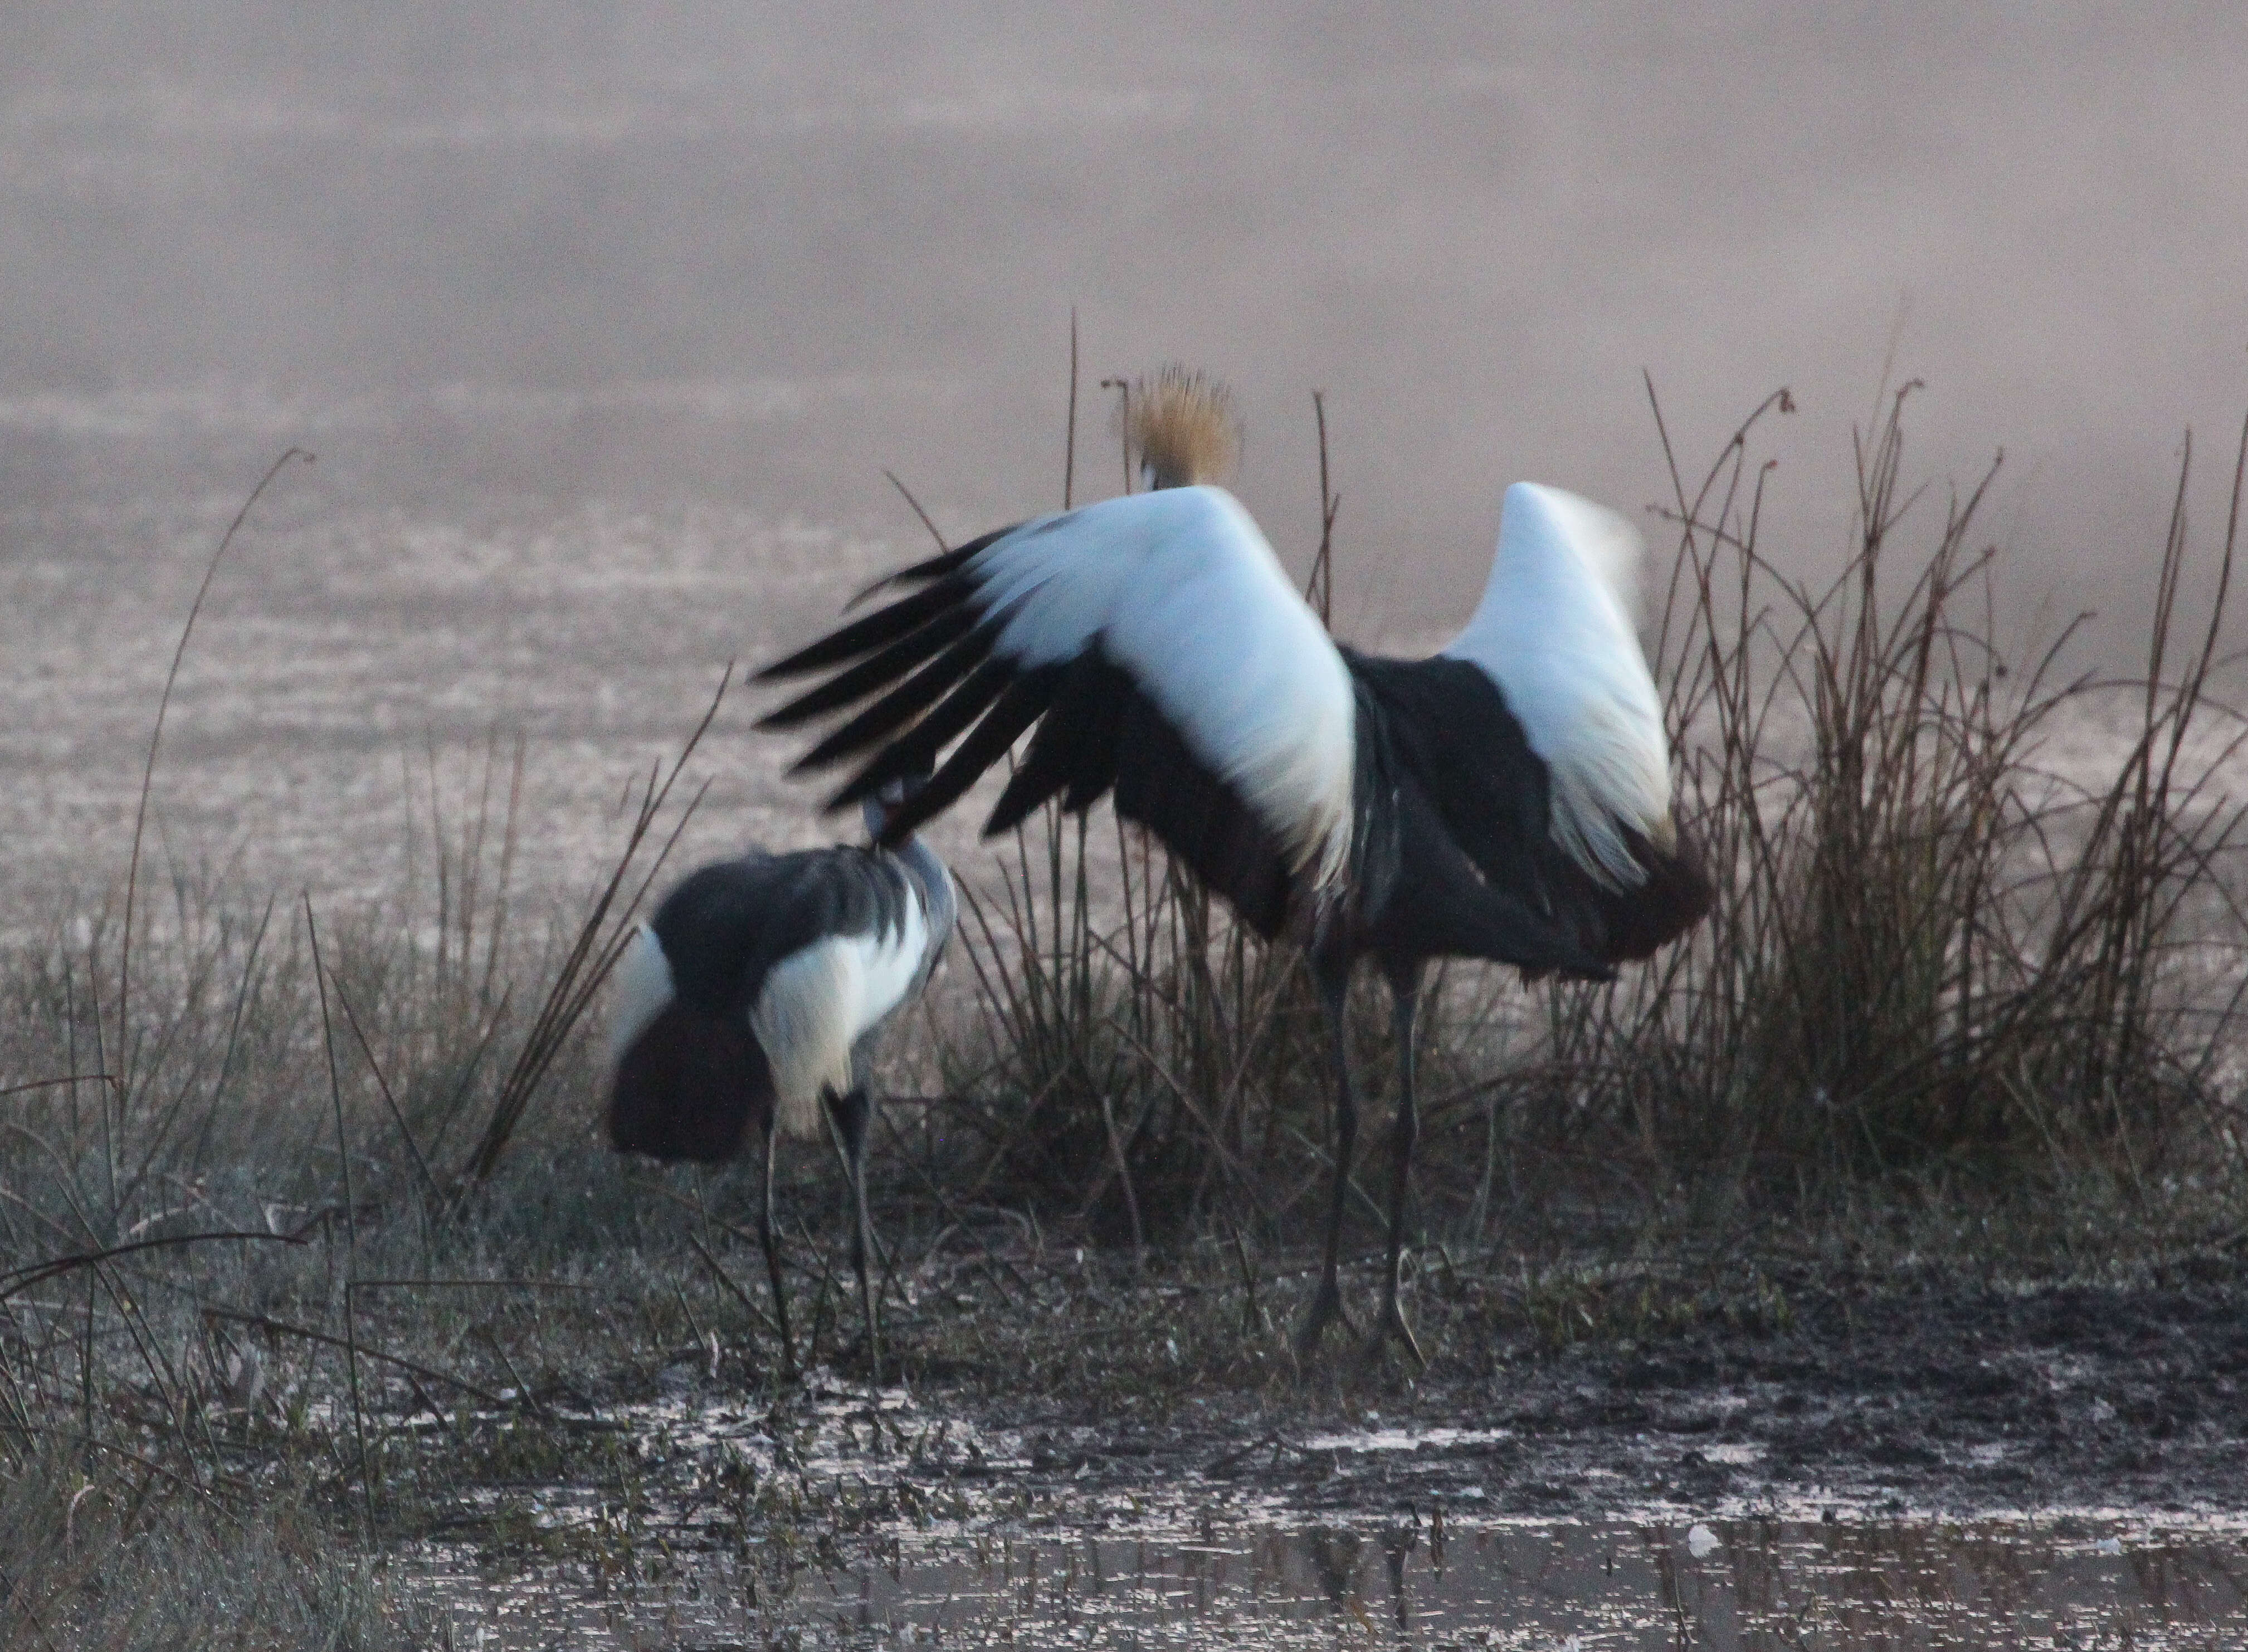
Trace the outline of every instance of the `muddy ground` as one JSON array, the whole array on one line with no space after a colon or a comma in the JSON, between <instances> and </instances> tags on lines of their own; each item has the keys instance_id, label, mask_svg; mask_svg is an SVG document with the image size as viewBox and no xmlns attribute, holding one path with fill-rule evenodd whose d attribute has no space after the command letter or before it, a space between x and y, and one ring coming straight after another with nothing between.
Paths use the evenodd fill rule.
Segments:
<instances>
[{"instance_id":1,"label":"muddy ground","mask_svg":"<svg viewBox=\"0 0 2248 1652\"><path fill-rule=\"evenodd\" d=\"M1921 1263L1837 1280L1831 1265L1728 1264L1692 1285L1674 1272L1622 1269L1512 1283L1424 1266L1415 1307L1433 1363L1416 1376L1394 1354L1369 1364L1342 1338L1310 1369L1294 1368L1285 1335L1303 1287L1288 1274L1220 1283L1081 1260L991 1254L908 1282L913 1304L889 1315L890 1381L875 1389L853 1344L794 1383L774 1381L770 1337L675 1350L670 1361L548 1391L535 1428L594 1433L633 1460L626 1497L669 1542L765 1541L789 1528L821 1546L904 1529L1188 1527L1201 1515L1562 1519L1772 1513L1800 1519L2115 1510L2210 1517L2248 1507L2248 1281L2229 1254L2217 1251L2119 1283L1971 1281ZM501 1541L525 1481L499 1475L445 1526ZM600 1476L563 1471L547 1486L616 1506ZM576 1524L552 1500L541 1505L548 1527Z\"/></svg>"},{"instance_id":2,"label":"muddy ground","mask_svg":"<svg viewBox=\"0 0 2248 1652\"><path fill-rule=\"evenodd\" d=\"M923 1389L921 1403L1021 1435L1026 1462L1009 1475L1045 1487L1202 1481L1261 1491L1310 1512L1467 1498L1493 1513L1583 1516L1661 1504L1702 1509L1765 1503L1965 1512L2052 1506L2234 1507L2248 1497L2248 1295L2231 1284L2147 1287L1963 1288L1932 1277L1875 1291L1792 1283L1786 1325L1706 1323L1655 1336L1542 1348L1527 1335L1500 1344L1488 1374L1440 1359L1420 1380L1338 1383L1313 1376L1303 1392L1202 1396L1163 1422L1143 1422L1066 1395L1017 1401L988 1392Z\"/></svg>"},{"instance_id":3,"label":"muddy ground","mask_svg":"<svg viewBox=\"0 0 2248 1652\"><path fill-rule=\"evenodd\" d=\"M95 1345L120 1369L103 1392L145 1473L182 1462L250 1509L283 1497L425 1645L437 1623L479 1645L890 1645L903 1627L1043 1645L1086 1612L1116 1625L1284 1621L1313 1637L1368 1614L1443 1633L1495 1626L1539 1649L1598 1631L1649 1645L1689 1621L1721 1647L1815 1608L1834 1635L1754 1644L1894 1645L1900 1623L1974 1643L2017 1611L2146 1646L2230 1647L2248 1621L2248 1266L2216 1219L2190 1244L2142 1222L2037 1229L1972 1213L1851 1218L1815 1232L1719 1239L1652 1228L1518 1231L1523 1248L1427 1246L1414 1255L1406 1300L1432 1362L1424 1372L1339 1335L1310 1367L1290 1352L1313 1276L1306 1255L1233 1232L1157 1249L1142 1263L993 1209L886 1225L885 1371L873 1381L840 1247L798 1223L786 1245L799 1376L784 1371L759 1252L726 1184L707 1203L528 1177L481 1229L361 1225L359 1284L339 1316L319 1289L351 1260L346 1231L227 1252L185 1282L150 1267L137 1298L202 1337L176 1390L132 1375L130 1337ZM83 1304L49 1291L19 1295L27 1332L83 1337ZM1374 1263L1361 1256L1345 1290L1361 1323L1376 1301ZM189 1437L157 1410L181 1391L199 1406ZM66 1464L54 1508L79 1495L79 1468ZM2156 1617L2201 1637L2147 1639Z\"/></svg>"}]
</instances>

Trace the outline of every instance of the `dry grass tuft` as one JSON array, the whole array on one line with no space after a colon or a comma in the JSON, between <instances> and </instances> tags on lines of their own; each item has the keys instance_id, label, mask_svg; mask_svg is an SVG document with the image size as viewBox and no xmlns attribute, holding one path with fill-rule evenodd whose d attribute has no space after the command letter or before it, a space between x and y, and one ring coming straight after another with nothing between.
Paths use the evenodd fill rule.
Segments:
<instances>
[{"instance_id":1,"label":"dry grass tuft","mask_svg":"<svg viewBox=\"0 0 2248 1652\"><path fill-rule=\"evenodd\" d=\"M1906 387L1858 448L1856 544L1842 570L1821 585L1785 576L1758 540L1764 474L1748 457L1752 417L1693 493L1676 489L1677 560L1658 645L1672 727L1685 754L1683 809L1724 876L1717 910L1690 939L1614 990L1558 989L1550 996L1545 1059L1522 1070L1513 1091L1532 1132L1561 1143L1601 1124L1659 1178L1804 1190L1872 1177L1964 1177L1989 1187L2053 1184L2094 1165L2149 1190L2162 1176L2212 1168L2237 1182L2242 1165L2219 1064L2238 1052L2242 928L2237 904L2243 810L2219 789L2244 727L2209 694L2237 540L2240 467L2203 625L2183 637L2178 605L2188 565L2184 473L2162 543L2157 610L2137 672L2066 674L2073 629L2017 654L1999 631L1994 549L1976 544L1976 515L1991 479L1942 501L1903 482ZM2065 732L2112 729L2114 758L2095 773L2047 754Z\"/></svg>"}]
</instances>

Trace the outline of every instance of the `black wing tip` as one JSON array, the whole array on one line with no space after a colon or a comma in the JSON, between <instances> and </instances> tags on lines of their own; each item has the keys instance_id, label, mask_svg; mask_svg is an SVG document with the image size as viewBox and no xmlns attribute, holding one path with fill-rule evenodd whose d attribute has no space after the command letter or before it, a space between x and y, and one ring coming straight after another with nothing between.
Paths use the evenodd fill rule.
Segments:
<instances>
[{"instance_id":1,"label":"black wing tip","mask_svg":"<svg viewBox=\"0 0 2248 1652\"><path fill-rule=\"evenodd\" d=\"M776 681L805 674L843 661L880 645L878 639L838 652L837 645L845 638L864 634L915 596L924 595L959 571L984 549L1014 531L1019 523L992 531L936 556L894 570L858 590L844 604L842 611L848 614L864 602L887 590L911 586L922 589L818 639L795 653L753 671L746 680L755 682Z\"/></svg>"},{"instance_id":2,"label":"black wing tip","mask_svg":"<svg viewBox=\"0 0 2248 1652\"><path fill-rule=\"evenodd\" d=\"M793 727L811 720L817 714L815 711L805 709L801 697L756 718L752 726L758 730L784 730Z\"/></svg>"},{"instance_id":3,"label":"black wing tip","mask_svg":"<svg viewBox=\"0 0 2248 1652\"><path fill-rule=\"evenodd\" d=\"M762 730L784 730L804 725L851 703L851 700L860 696L840 697L836 693L834 679L819 684L757 718L754 726Z\"/></svg>"},{"instance_id":4,"label":"black wing tip","mask_svg":"<svg viewBox=\"0 0 2248 1652\"><path fill-rule=\"evenodd\" d=\"M900 639L970 592L965 581L956 584L940 580L828 632L794 652L757 669L749 681L775 681L846 665Z\"/></svg>"},{"instance_id":5,"label":"black wing tip","mask_svg":"<svg viewBox=\"0 0 2248 1652\"><path fill-rule=\"evenodd\" d=\"M831 639L823 638L796 653L751 671L744 679L746 684L775 682L810 674L831 662L817 656ZM765 726L765 720L760 720L760 727Z\"/></svg>"},{"instance_id":6,"label":"black wing tip","mask_svg":"<svg viewBox=\"0 0 2248 1652\"><path fill-rule=\"evenodd\" d=\"M979 541L970 550L949 551L936 557L892 570L856 590L843 604L841 611L848 614L870 599L885 591L928 584L957 570L966 558L989 541Z\"/></svg>"},{"instance_id":7,"label":"black wing tip","mask_svg":"<svg viewBox=\"0 0 2248 1652\"><path fill-rule=\"evenodd\" d=\"M1012 801L1004 796L986 819L978 836L985 840L1000 836L1021 825L1036 809L1044 800L1017 799Z\"/></svg>"},{"instance_id":8,"label":"black wing tip","mask_svg":"<svg viewBox=\"0 0 2248 1652\"><path fill-rule=\"evenodd\" d=\"M831 795L821 805L822 813L833 814L862 802L879 788L882 778L874 773L879 765L879 759ZM794 774L804 766L800 764L790 773Z\"/></svg>"},{"instance_id":9,"label":"black wing tip","mask_svg":"<svg viewBox=\"0 0 2248 1652\"><path fill-rule=\"evenodd\" d=\"M847 726L838 730L799 756L785 772L790 778L803 778L857 758L865 757L867 767L852 779L830 806L841 807L864 800L888 782L906 776L922 765L916 757L908 758L903 750L913 740L916 729L901 733L858 731Z\"/></svg>"},{"instance_id":10,"label":"black wing tip","mask_svg":"<svg viewBox=\"0 0 2248 1652\"><path fill-rule=\"evenodd\" d=\"M833 733L805 752L792 764L786 773L792 777L801 777L831 768L864 749L866 745L881 737L855 738L853 731L847 726Z\"/></svg>"},{"instance_id":11,"label":"black wing tip","mask_svg":"<svg viewBox=\"0 0 2248 1652\"><path fill-rule=\"evenodd\" d=\"M904 764L896 747L888 747L877 754L865 767L832 795L823 807L826 812L839 811L864 802L889 783L918 765ZM886 823L885 837L888 836L888 826L910 816L913 825L929 817L927 814L915 811L918 794ZM912 823L899 829L910 832Z\"/></svg>"}]
</instances>

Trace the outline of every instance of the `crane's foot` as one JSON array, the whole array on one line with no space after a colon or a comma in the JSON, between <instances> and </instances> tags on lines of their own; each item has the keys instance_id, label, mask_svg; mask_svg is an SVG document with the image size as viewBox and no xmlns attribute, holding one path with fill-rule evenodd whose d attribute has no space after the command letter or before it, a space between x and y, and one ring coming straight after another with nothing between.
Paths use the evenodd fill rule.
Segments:
<instances>
[{"instance_id":1,"label":"crane's foot","mask_svg":"<svg viewBox=\"0 0 2248 1652\"><path fill-rule=\"evenodd\" d=\"M1332 1273L1324 1279L1294 1340L1294 1348L1298 1360L1306 1362L1315 1357L1327 1325L1340 1321L1347 1331L1355 1332L1343 1307L1337 1280Z\"/></svg>"},{"instance_id":2,"label":"crane's foot","mask_svg":"<svg viewBox=\"0 0 2248 1652\"><path fill-rule=\"evenodd\" d=\"M1428 1369L1429 1362L1394 1294L1388 1294L1385 1300L1381 1320L1367 1338L1361 1351L1361 1360L1368 1364L1379 1359L1391 1341L1400 1344L1415 1369L1416 1373Z\"/></svg>"}]
</instances>

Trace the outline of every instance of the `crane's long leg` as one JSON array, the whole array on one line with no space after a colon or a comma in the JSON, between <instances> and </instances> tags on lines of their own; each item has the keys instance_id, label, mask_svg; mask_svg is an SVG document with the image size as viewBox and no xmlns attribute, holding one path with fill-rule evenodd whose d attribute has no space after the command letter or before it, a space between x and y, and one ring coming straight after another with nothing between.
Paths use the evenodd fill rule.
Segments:
<instances>
[{"instance_id":1,"label":"crane's long leg","mask_svg":"<svg viewBox=\"0 0 2248 1652\"><path fill-rule=\"evenodd\" d=\"M785 1294L776 1243L774 1219L775 1177L778 1140L777 1118L769 1113L764 1133L764 1189L759 1215L758 1234L766 1265L781 1347L783 1375L792 1379L797 1372Z\"/></svg>"},{"instance_id":2,"label":"crane's long leg","mask_svg":"<svg viewBox=\"0 0 2248 1652\"><path fill-rule=\"evenodd\" d=\"M871 1229L864 1180L864 1155L874 1106L870 1090L861 1079L849 1094L831 1098L830 1109L836 1124L846 1173L852 1225L850 1253L859 1290L865 1337L874 1382L879 1385L881 1380L881 1362L876 1318L869 1280L869 1259L872 1247Z\"/></svg>"},{"instance_id":3,"label":"crane's long leg","mask_svg":"<svg viewBox=\"0 0 2248 1652\"><path fill-rule=\"evenodd\" d=\"M1357 1111L1350 1069L1346 1014L1350 960L1320 962L1315 957L1312 966L1314 979L1329 1036L1336 1084L1335 1157L1320 1283L1295 1342L1299 1358L1312 1355L1327 1325L1339 1319L1350 1327L1342 1307L1338 1277L1340 1238L1356 1136Z\"/></svg>"},{"instance_id":4,"label":"crane's long leg","mask_svg":"<svg viewBox=\"0 0 2248 1652\"><path fill-rule=\"evenodd\" d=\"M1428 1362L1399 1306L1398 1296L1412 1157L1417 1137L1414 1033L1422 967L1418 961L1392 965L1387 970L1393 997L1393 1029L1399 1066L1399 1098L1391 1142L1390 1224L1381 1318L1373 1335L1369 1353L1385 1338L1393 1337L1402 1342L1416 1364L1424 1369Z\"/></svg>"}]
</instances>

